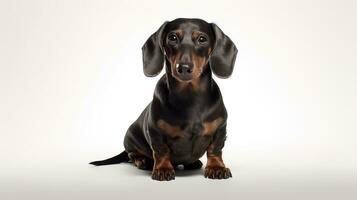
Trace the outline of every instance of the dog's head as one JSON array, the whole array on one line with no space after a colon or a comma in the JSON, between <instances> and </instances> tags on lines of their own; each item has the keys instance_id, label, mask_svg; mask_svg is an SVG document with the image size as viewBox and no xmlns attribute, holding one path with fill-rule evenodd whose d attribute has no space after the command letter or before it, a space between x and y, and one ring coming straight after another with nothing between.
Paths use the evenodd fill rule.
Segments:
<instances>
[{"instance_id":1,"label":"dog's head","mask_svg":"<svg viewBox=\"0 0 357 200\"><path fill-rule=\"evenodd\" d=\"M172 76L179 81L190 81L199 78L203 71L209 66L213 73L220 78L227 78L232 74L234 66L235 59L238 51L231 39L223 33L221 29L215 24L206 22L199 19L186 19L180 18L170 22L166 22L147 40L142 49L143 53L143 62L144 72L146 76L155 76L160 73L166 60L170 70Z\"/></svg>"}]
</instances>

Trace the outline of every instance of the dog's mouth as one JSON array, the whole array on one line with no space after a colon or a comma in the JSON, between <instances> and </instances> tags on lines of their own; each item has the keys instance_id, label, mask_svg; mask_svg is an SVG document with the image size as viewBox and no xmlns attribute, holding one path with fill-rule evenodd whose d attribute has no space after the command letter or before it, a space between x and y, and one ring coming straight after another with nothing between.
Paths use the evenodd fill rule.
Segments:
<instances>
[{"instance_id":1,"label":"dog's mouth","mask_svg":"<svg viewBox=\"0 0 357 200\"><path fill-rule=\"evenodd\" d=\"M189 82L195 79L191 76L181 76L174 73L172 74L175 79L181 82Z\"/></svg>"}]
</instances>

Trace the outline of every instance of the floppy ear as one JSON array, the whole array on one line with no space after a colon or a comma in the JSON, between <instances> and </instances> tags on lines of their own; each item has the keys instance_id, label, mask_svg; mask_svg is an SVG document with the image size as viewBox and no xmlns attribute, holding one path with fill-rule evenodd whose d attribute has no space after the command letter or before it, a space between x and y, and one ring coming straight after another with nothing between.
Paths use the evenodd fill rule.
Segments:
<instances>
[{"instance_id":1,"label":"floppy ear","mask_svg":"<svg viewBox=\"0 0 357 200\"><path fill-rule=\"evenodd\" d=\"M167 23L166 21L159 29L159 30L154 33L148 38L146 42L143 46L142 48L143 60L143 66L144 74L149 77L152 77L158 75L162 69L164 65L164 53L162 45L162 33Z\"/></svg>"},{"instance_id":2,"label":"floppy ear","mask_svg":"<svg viewBox=\"0 0 357 200\"><path fill-rule=\"evenodd\" d=\"M209 62L211 69L216 76L220 78L227 78L232 74L236 57L238 51L235 45L229 37L225 35L222 31L216 24L212 23L211 25L213 31L215 35L215 43L210 57Z\"/></svg>"}]
</instances>

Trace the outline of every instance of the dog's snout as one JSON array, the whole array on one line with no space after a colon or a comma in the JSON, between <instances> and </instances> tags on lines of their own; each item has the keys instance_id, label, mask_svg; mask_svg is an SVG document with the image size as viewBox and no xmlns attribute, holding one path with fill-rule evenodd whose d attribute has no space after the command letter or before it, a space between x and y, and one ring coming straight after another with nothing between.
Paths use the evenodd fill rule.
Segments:
<instances>
[{"instance_id":1,"label":"dog's snout","mask_svg":"<svg viewBox=\"0 0 357 200\"><path fill-rule=\"evenodd\" d=\"M193 69L193 65L189 63L181 63L176 65L176 69L177 73L181 76L190 76L192 73Z\"/></svg>"}]
</instances>

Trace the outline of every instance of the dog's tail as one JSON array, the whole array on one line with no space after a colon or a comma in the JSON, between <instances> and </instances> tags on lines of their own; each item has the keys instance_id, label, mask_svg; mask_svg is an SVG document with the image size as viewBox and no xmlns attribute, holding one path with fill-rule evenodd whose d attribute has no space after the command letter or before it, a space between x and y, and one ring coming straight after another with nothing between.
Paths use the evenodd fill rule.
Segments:
<instances>
[{"instance_id":1,"label":"dog's tail","mask_svg":"<svg viewBox=\"0 0 357 200\"><path fill-rule=\"evenodd\" d=\"M123 151L123 152L115 156L104 160L99 161L95 161L88 163L96 166L106 165L117 164L124 162L128 162L130 160L128 156L128 153L125 151Z\"/></svg>"}]
</instances>

